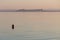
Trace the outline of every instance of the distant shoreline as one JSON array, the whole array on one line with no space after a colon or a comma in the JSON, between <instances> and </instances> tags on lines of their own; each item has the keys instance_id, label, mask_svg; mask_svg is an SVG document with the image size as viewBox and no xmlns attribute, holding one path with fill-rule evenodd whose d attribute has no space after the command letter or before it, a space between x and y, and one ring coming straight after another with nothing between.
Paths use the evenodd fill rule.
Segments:
<instances>
[{"instance_id":1,"label":"distant shoreline","mask_svg":"<svg viewBox=\"0 0 60 40\"><path fill-rule=\"evenodd\" d=\"M0 10L0 12L60 12L60 10L52 10L40 9L20 9L18 10Z\"/></svg>"}]
</instances>

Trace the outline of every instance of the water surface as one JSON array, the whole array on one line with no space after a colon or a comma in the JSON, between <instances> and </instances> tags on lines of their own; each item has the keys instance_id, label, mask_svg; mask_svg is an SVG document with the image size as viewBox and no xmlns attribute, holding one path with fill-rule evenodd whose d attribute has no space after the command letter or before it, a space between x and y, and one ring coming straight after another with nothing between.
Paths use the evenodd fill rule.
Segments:
<instances>
[{"instance_id":1,"label":"water surface","mask_svg":"<svg viewBox=\"0 0 60 40\"><path fill-rule=\"evenodd\" d=\"M60 12L0 12L0 40L60 40ZM15 29L13 30L11 29L11 25L14 24L15 25Z\"/></svg>"}]
</instances>

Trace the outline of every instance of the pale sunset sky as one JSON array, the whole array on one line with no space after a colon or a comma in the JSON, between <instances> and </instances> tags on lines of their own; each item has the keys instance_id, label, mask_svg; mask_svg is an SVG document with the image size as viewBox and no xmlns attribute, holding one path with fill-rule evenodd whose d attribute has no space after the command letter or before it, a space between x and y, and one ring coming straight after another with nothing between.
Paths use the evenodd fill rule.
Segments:
<instances>
[{"instance_id":1,"label":"pale sunset sky","mask_svg":"<svg viewBox=\"0 0 60 40\"><path fill-rule=\"evenodd\" d=\"M56 9L60 9L60 0L0 0L0 9L37 9L35 8L40 9L41 8L46 9L53 9L51 8Z\"/></svg>"}]
</instances>

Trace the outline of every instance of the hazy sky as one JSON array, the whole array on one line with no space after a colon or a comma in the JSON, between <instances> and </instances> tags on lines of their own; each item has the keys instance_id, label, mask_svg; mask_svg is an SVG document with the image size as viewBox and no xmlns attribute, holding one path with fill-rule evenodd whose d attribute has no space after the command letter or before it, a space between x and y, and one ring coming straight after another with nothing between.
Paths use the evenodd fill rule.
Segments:
<instances>
[{"instance_id":1,"label":"hazy sky","mask_svg":"<svg viewBox=\"0 0 60 40\"><path fill-rule=\"evenodd\" d=\"M32 9L37 8L42 8L46 9L51 8L49 9L53 8L57 8L56 9L60 8L60 0L0 0L0 9L21 9L22 8L26 9L30 9L34 8Z\"/></svg>"}]
</instances>

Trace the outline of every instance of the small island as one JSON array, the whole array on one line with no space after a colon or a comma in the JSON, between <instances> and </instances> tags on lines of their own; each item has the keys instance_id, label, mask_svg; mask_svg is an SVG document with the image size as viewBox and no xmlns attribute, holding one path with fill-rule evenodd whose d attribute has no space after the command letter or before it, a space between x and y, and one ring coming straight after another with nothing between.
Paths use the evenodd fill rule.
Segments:
<instances>
[{"instance_id":1,"label":"small island","mask_svg":"<svg viewBox=\"0 0 60 40\"><path fill-rule=\"evenodd\" d=\"M44 10L42 9L18 9L20 10L16 10L16 12L40 12Z\"/></svg>"}]
</instances>

